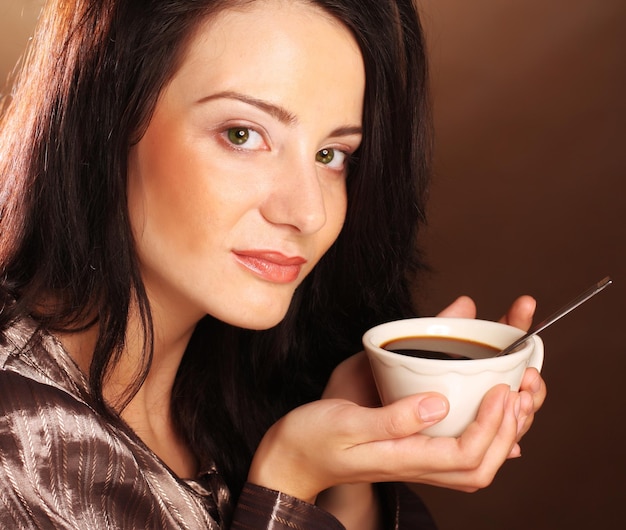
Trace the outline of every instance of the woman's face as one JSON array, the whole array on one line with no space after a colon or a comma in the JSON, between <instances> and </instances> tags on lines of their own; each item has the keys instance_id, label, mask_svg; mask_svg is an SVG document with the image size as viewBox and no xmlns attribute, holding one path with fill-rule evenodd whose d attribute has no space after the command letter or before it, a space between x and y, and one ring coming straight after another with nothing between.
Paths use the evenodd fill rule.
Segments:
<instances>
[{"instance_id":1,"label":"woman's face","mask_svg":"<svg viewBox=\"0 0 626 530\"><path fill-rule=\"evenodd\" d=\"M131 149L129 168L129 209L143 277L156 317L190 326L207 313L233 325L255 329L271 328L285 316L294 291L339 235L346 213L346 159L360 144L365 75L361 54L349 30L317 8L306 3L272 0L253 3L242 9L227 9L203 25L193 39L179 70L161 95L143 139Z\"/></svg>"}]
</instances>

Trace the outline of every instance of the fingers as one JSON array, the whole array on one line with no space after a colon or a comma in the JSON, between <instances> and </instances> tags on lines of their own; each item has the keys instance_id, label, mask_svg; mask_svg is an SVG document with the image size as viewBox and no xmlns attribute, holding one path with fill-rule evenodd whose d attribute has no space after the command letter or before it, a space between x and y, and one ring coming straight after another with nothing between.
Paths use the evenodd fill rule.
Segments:
<instances>
[{"instance_id":1,"label":"fingers","mask_svg":"<svg viewBox=\"0 0 626 530\"><path fill-rule=\"evenodd\" d=\"M534 298L527 295L523 295L516 299L503 317L498 321L525 330L529 329L532 322L536 306L536 302ZM477 310L474 302L469 296L461 296L440 312L437 316L442 317L472 318L476 318Z\"/></svg>"},{"instance_id":2,"label":"fingers","mask_svg":"<svg viewBox=\"0 0 626 530\"><path fill-rule=\"evenodd\" d=\"M493 480L497 472L506 460L520 454L519 446L516 441L517 418L520 408L517 392L512 392L506 385L499 385L490 391L485 397L476 419L457 441L456 451L449 450L449 459L445 464L445 468L440 467L422 477L422 482L467 492L472 492L487 487Z\"/></svg>"},{"instance_id":3,"label":"fingers","mask_svg":"<svg viewBox=\"0 0 626 530\"><path fill-rule=\"evenodd\" d=\"M529 392L532 396L533 400L533 407L535 411L539 409L545 400L547 393L547 389L544 381L539 372L536 368L528 368L525 372L520 385L520 390Z\"/></svg>"},{"instance_id":4,"label":"fingers","mask_svg":"<svg viewBox=\"0 0 626 530\"><path fill-rule=\"evenodd\" d=\"M451 304L440 312L437 316L441 317L472 318L476 318L476 306L473 300L467 296L460 296Z\"/></svg>"},{"instance_id":5,"label":"fingers","mask_svg":"<svg viewBox=\"0 0 626 530\"><path fill-rule=\"evenodd\" d=\"M540 409L544 402L547 394L547 389L544 380L535 368L530 368L525 371L520 388L521 410L518 429L518 442L522 437L530 428L534 419L534 414Z\"/></svg>"},{"instance_id":6,"label":"fingers","mask_svg":"<svg viewBox=\"0 0 626 530\"><path fill-rule=\"evenodd\" d=\"M392 440L410 436L441 420L449 413L449 403L445 397L436 393L424 393L401 399L385 407L371 408L360 407L352 411L349 418L345 418L346 428L362 443L368 443L386 440Z\"/></svg>"},{"instance_id":7,"label":"fingers","mask_svg":"<svg viewBox=\"0 0 626 530\"><path fill-rule=\"evenodd\" d=\"M367 468L361 468L362 476L375 481L388 480L423 483L465 491L475 491L490 484L501 466L514 452L516 446L517 414L519 410L518 393L510 391L507 385L496 386L485 396L476 419L459 438L432 438L420 435L408 435L409 428L398 429L398 424L380 426L378 433L379 440L353 447L351 451L355 459L368 464ZM430 398L424 398L418 402L418 407L429 402ZM351 465L350 469L356 469L358 465Z\"/></svg>"},{"instance_id":8,"label":"fingers","mask_svg":"<svg viewBox=\"0 0 626 530\"><path fill-rule=\"evenodd\" d=\"M517 442L513 447L507 458L507 459L511 459L518 458L521 456L521 448L520 446Z\"/></svg>"},{"instance_id":9,"label":"fingers","mask_svg":"<svg viewBox=\"0 0 626 530\"><path fill-rule=\"evenodd\" d=\"M449 408L448 401L440 394L427 393L407 397L385 407L372 408L362 407L343 399L324 399L304 405L293 410L271 427L259 444L247 477L250 482L291 495L309 502L321 491L338 484L361 482L380 482L382 477L388 480L401 477L405 470L403 455L395 450L395 442L409 438L446 415ZM420 460L418 447L414 443L409 457ZM387 466L389 462L393 471L390 475ZM429 438L422 436L422 443Z\"/></svg>"},{"instance_id":10,"label":"fingers","mask_svg":"<svg viewBox=\"0 0 626 530\"><path fill-rule=\"evenodd\" d=\"M476 489L487 487L493 480L496 474L506 460L514 457L521 456L521 450L517 440L517 436L522 409L522 405L520 396L517 392L507 391L504 409L501 422L498 428L495 436L478 468L477 468L472 486Z\"/></svg>"},{"instance_id":11,"label":"fingers","mask_svg":"<svg viewBox=\"0 0 626 530\"><path fill-rule=\"evenodd\" d=\"M510 388L506 385L497 385L488 392L483 399L475 421L471 423L460 438L460 442L462 446L468 448L470 452L477 453L486 452L486 451L499 430L504 417L506 408L510 400ZM476 436L480 433L483 436Z\"/></svg>"},{"instance_id":12,"label":"fingers","mask_svg":"<svg viewBox=\"0 0 626 530\"><path fill-rule=\"evenodd\" d=\"M518 393L510 391L509 386L499 385L488 392L481 405L476 419L459 438L434 438L420 434L423 429L444 418L450 408L447 401L441 394L429 393L409 396L384 407L368 408L340 399L325 399L299 407L275 424L264 437L254 457L249 476L251 482L309 501L321 491L336 484L397 481L425 483L465 491L475 491L488 485L504 462L520 451L517 445L518 419L524 406Z\"/></svg>"},{"instance_id":13,"label":"fingers","mask_svg":"<svg viewBox=\"0 0 626 530\"><path fill-rule=\"evenodd\" d=\"M532 395L527 392L519 392L520 410L518 417L517 434L517 440L520 441L523 436L530 428L534 419L535 410L534 409Z\"/></svg>"},{"instance_id":14,"label":"fingers","mask_svg":"<svg viewBox=\"0 0 626 530\"><path fill-rule=\"evenodd\" d=\"M500 322L525 330L529 329L531 325L536 307L536 303L535 299L528 295L524 295L515 300L505 315L500 320Z\"/></svg>"},{"instance_id":15,"label":"fingers","mask_svg":"<svg viewBox=\"0 0 626 530\"><path fill-rule=\"evenodd\" d=\"M485 456L480 460L480 464L491 468L490 463L495 463L494 473L509 454L516 440L517 426L517 419L520 409L519 396L517 392L512 392L507 385L499 385L490 390L484 398L475 421L463 434L460 439L463 448L467 448L471 454Z\"/></svg>"}]
</instances>

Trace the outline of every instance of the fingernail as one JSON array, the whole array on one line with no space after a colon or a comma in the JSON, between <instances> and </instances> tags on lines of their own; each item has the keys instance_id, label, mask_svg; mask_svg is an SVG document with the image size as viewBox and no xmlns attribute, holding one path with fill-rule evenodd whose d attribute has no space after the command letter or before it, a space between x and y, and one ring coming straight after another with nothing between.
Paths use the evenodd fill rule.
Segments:
<instances>
[{"instance_id":1,"label":"fingernail","mask_svg":"<svg viewBox=\"0 0 626 530\"><path fill-rule=\"evenodd\" d=\"M447 414L447 404L443 399L436 397L428 397L420 402L418 408L418 412L421 419L426 422L429 422L441 419Z\"/></svg>"}]
</instances>

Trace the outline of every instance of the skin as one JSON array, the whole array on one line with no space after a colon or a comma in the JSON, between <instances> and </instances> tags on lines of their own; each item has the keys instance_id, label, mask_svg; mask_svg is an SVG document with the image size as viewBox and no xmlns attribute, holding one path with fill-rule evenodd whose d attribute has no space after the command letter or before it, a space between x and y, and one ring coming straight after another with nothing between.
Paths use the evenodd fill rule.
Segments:
<instances>
[{"instance_id":1,"label":"skin","mask_svg":"<svg viewBox=\"0 0 626 530\"><path fill-rule=\"evenodd\" d=\"M305 3L271 0L255 2L237 10L226 10L204 23L192 38L180 68L163 91L143 138L131 149L129 161L128 206L142 272L155 322L154 362L142 387L122 413L123 419L168 466L181 477L194 477L198 465L175 429L169 407L171 388L181 359L196 322L206 314L241 327L266 330L284 318L294 291L338 236L346 215L345 158L359 147L365 77L360 51L348 30L314 6ZM369 369L361 352L335 369L322 400L297 408L274 425L261 442L250 469L249 481L319 504L336 515L349 528L376 528L378 510L371 483L381 481L420 482L469 491L486 486L506 459L519 454L519 441L545 397L545 386L538 374L528 370L519 394L500 386L487 395L475 423L458 439L431 439L418 432L447 414L447 400L436 394L417 395L380 408ZM139 319L131 312L127 348L105 387L105 397L115 403L140 365ZM66 348L86 372L90 364L95 330L61 337ZM515 303L504 320L523 329L529 327L535 302L526 296ZM471 300L462 296L441 315L475 317L475 308Z\"/></svg>"},{"instance_id":2,"label":"skin","mask_svg":"<svg viewBox=\"0 0 626 530\"><path fill-rule=\"evenodd\" d=\"M359 49L348 32L313 7L285 2L259 2L242 11L225 11L205 24L191 44L182 66L164 91L144 137L131 152L129 180L129 208L144 279L161 328L167 324L176 333L186 333L205 313L246 328L265 329L278 323L287 311L293 292L338 236L346 214L345 153L351 153L359 146L365 76ZM250 252L266 251L302 262L294 278L291 270L273 271L269 260L251 260ZM334 158L327 164L320 161L325 149L333 150ZM254 268L275 273L264 275ZM247 39L231 38L243 34Z\"/></svg>"}]
</instances>

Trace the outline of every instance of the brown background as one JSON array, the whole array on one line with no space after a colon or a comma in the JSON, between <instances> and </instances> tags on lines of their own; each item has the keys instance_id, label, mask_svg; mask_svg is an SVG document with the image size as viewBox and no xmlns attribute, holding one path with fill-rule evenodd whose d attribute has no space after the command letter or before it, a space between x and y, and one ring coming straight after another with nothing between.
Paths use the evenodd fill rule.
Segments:
<instances>
[{"instance_id":1,"label":"brown background","mask_svg":"<svg viewBox=\"0 0 626 530\"><path fill-rule=\"evenodd\" d=\"M547 350L543 374L549 386L549 398L522 446L523 458L506 463L491 487L473 495L431 488L420 488L443 530L470 529L544 530L621 528L626 517L626 334L626 183L626 0L418 0L429 39L436 127L436 176L430 204L430 225L423 237L434 272L424 280L419 295L425 314L433 314L460 294L472 295L479 305L479 317L497 319L516 295L528 292L538 298L538 318L546 316L585 288L609 274L616 281L613 286L542 334ZM0 79L4 79L26 43L40 0L0 0Z\"/></svg>"}]
</instances>

